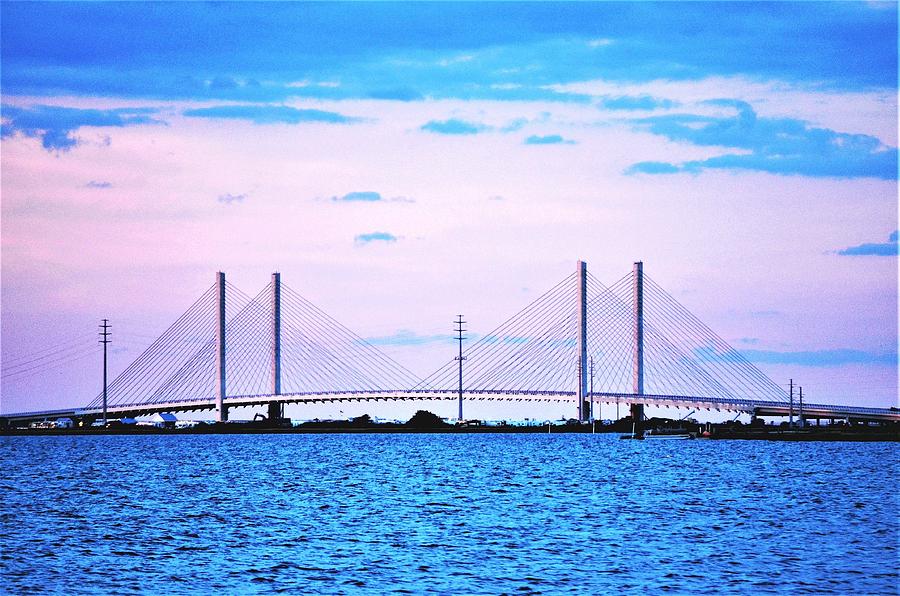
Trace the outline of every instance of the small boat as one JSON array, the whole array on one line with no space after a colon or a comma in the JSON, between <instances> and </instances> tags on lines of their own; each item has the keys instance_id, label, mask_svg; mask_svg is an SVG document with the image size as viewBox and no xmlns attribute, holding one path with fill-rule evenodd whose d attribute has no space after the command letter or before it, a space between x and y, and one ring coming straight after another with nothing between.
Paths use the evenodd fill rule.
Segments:
<instances>
[{"instance_id":1,"label":"small boat","mask_svg":"<svg viewBox=\"0 0 900 596\"><path fill-rule=\"evenodd\" d=\"M693 434L684 429L650 429L645 434L643 438L648 439L678 439L682 440L687 439L693 439L695 438Z\"/></svg>"}]
</instances>

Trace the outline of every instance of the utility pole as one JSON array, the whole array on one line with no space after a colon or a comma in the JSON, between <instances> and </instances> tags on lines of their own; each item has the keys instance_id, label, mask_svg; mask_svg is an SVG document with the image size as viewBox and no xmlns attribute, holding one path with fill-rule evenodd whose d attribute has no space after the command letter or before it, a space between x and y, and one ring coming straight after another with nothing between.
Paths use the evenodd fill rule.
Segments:
<instances>
[{"instance_id":1,"label":"utility pole","mask_svg":"<svg viewBox=\"0 0 900 596\"><path fill-rule=\"evenodd\" d=\"M107 381L108 377L107 372L107 345L112 342L109 338L112 333L108 330L112 327L108 324L108 319L103 319L100 329L99 336L102 338L98 341L103 345L103 399L102 397L103 423L105 428L107 421L107 400L108 392Z\"/></svg>"},{"instance_id":2,"label":"utility pole","mask_svg":"<svg viewBox=\"0 0 900 596\"><path fill-rule=\"evenodd\" d=\"M789 381L789 428L793 428L793 398L794 394L793 387L793 381L791 378Z\"/></svg>"},{"instance_id":3,"label":"utility pole","mask_svg":"<svg viewBox=\"0 0 900 596\"><path fill-rule=\"evenodd\" d=\"M802 385L799 388L799 409L798 424L801 429L805 427L805 422L803 412L803 396Z\"/></svg>"},{"instance_id":4,"label":"utility pole","mask_svg":"<svg viewBox=\"0 0 900 596\"><path fill-rule=\"evenodd\" d=\"M458 420L463 421L463 361L467 358L463 356L463 340L466 338L462 335L465 330L463 326L465 322L463 319L463 315L459 314L455 322L455 330L457 333L457 338L459 345L459 355L455 358L459 363L458 405Z\"/></svg>"}]
</instances>

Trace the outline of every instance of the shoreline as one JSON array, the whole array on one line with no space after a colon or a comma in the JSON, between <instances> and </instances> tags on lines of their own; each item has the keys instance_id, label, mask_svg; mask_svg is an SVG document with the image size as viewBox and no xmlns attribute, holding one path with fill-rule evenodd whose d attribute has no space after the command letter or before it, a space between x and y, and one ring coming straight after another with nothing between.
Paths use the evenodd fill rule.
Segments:
<instances>
[{"instance_id":1,"label":"shoreline","mask_svg":"<svg viewBox=\"0 0 900 596\"><path fill-rule=\"evenodd\" d=\"M286 427L277 427L247 424L221 424L179 429L148 427L81 428L59 429L8 428L0 430L0 436L8 437L23 436L162 436L260 434L331 434L562 434L631 434L624 429L607 427L593 429L588 425L562 425L550 427L549 433L547 426L495 426L443 427L373 426L358 427L333 425ZM831 429L741 429L712 427L709 433L697 434L696 438L702 440L757 440L801 442L813 441L828 442L840 441L849 442L900 442L900 428L883 427Z\"/></svg>"}]
</instances>

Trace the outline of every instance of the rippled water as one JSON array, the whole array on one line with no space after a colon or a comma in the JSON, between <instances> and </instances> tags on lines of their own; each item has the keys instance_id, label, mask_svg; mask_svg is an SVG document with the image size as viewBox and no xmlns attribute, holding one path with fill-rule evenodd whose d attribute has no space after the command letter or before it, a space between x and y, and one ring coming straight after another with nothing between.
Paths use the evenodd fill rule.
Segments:
<instances>
[{"instance_id":1,"label":"rippled water","mask_svg":"<svg viewBox=\"0 0 900 596\"><path fill-rule=\"evenodd\" d=\"M268 435L1 437L0 592L109 593L425 593L468 594L533 593L830 593L898 594L898 444L740 442L736 441L620 441L609 435Z\"/></svg>"}]
</instances>

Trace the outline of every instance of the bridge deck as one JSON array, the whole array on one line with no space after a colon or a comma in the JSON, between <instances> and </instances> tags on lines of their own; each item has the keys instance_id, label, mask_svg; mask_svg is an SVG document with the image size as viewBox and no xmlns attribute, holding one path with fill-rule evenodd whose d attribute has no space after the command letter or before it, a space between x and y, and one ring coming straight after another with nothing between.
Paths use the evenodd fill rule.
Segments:
<instances>
[{"instance_id":1,"label":"bridge deck","mask_svg":"<svg viewBox=\"0 0 900 596\"><path fill-rule=\"evenodd\" d=\"M593 393L595 403L642 404L652 406L740 412L758 416L774 416L785 417L790 414L789 404L748 399L694 396L638 395L623 393ZM314 403L376 401L450 400L458 398L458 392L443 390L391 391L340 391L313 393L298 393L278 395L264 394L227 397L224 402L227 407L238 407L260 405L275 401L283 403ZM803 404L804 418L846 419L900 422L900 408L875 408L822 404ZM215 398L207 397L192 400L162 401L150 404L142 403L109 406L107 410L109 417L129 417L151 415L155 413L211 410L215 409ZM575 392L557 391L532 391L470 390L462 393L465 401L573 402L577 400ZM14 423L62 417L97 417L103 414L101 408L75 408L6 414L0 417ZM799 416L799 407L795 405L793 411L795 416Z\"/></svg>"}]
</instances>

